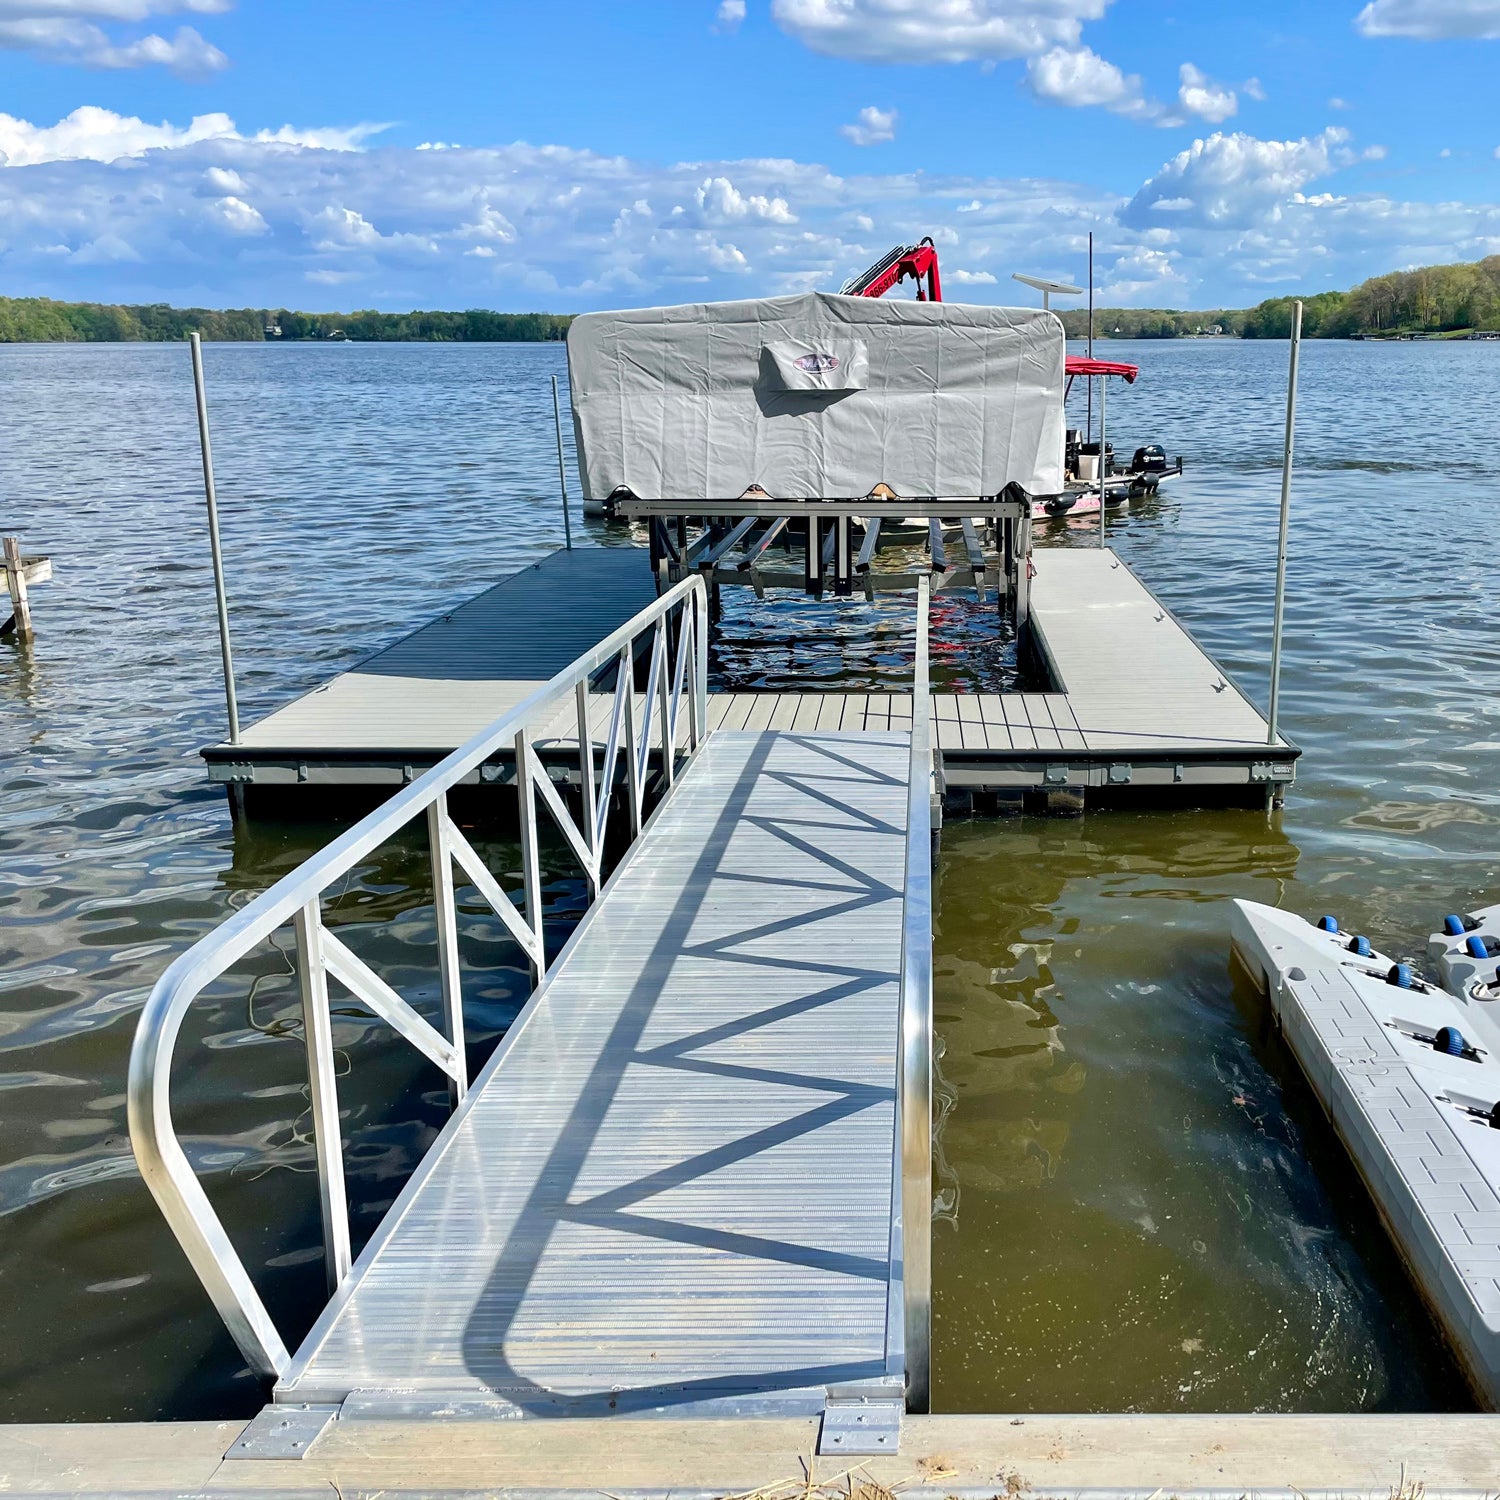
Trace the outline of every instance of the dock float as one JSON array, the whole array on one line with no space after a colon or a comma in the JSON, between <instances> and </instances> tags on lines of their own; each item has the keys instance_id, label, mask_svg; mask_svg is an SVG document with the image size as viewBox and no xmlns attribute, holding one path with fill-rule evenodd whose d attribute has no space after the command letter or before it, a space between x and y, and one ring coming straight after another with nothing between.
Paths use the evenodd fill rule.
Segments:
<instances>
[{"instance_id":1,"label":"dock float","mask_svg":"<svg viewBox=\"0 0 1500 1500\"><path fill-rule=\"evenodd\" d=\"M1500 992L1490 952L1481 975L1450 994L1326 919L1319 929L1292 913L1236 899L1232 916L1233 953L1266 994L1278 1027L1354 1163L1413 1278L1482 1403L1500 1408L1500 1071L1489 1008ZM1447 942L1462 956L1464 946L1450 937ZM1487 943L1476 937L1477 952L1487 954Z\"/></svg>"},{"instance_id":2,"label":"dock float","mask_svg":"<svg viewBox=\"0 0 1500 1500\"><path fill-rule=\"evenodd\" d=\"M1294 780L1299 749L1280 737L1271 746L1264 717L1112 548L1037 550L1024 643L1046 684L1041 693L933 694L933 730L946 788L1045 798L1049 805L1149 797L1263 802L1268 784L1283 788ZM621 547L560 550L246 729L238 745L218 744L204 751L211 780L268 787L302 784L391 786L408 782L540 685L554 670L656 596L644 549ZM910 697L902 694L821 692L813 693L710 693L707 712L713 729L885 733L910 729ZM578 735L569 709L537 731L543 759L571 761ZM589 724L598 752L607 742L608 701L598 695ZM508 750L468 780L504 779Z\"/></svg>"}]
</instances>

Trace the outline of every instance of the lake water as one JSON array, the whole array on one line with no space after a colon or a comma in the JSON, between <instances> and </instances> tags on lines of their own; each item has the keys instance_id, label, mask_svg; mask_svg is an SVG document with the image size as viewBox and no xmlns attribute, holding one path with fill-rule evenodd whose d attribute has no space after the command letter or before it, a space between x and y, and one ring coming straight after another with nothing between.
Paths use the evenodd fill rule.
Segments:
<instances>
[{"instance_id":1,"label":"lake water","mask_svg":"<svg viewBox=\"0 0 1500 1500\"><path fill-rule=\"evenodd\" d=\"M1352 1172L1254 998L1230 985L1226 897L1239 894L1338 917L1389 951L1415 954L1444 911L1500 899L1500 653L1487 566L1497 487L1485 442L1500 391L1496 346L1310 344L1305 351L1282 714L1305 754L1285 812L1162 812L950 821L943 833L936 946L940 1047L934 1401L943 1410L1404 1410L1462 1408L1469 1402ZM0 646L0 1418L35 1420L245 1414L262 1398L136 1176L125 1130L123 1070L139 1005L171 957L329 837L331 822L264 823L236 834L195 753L224 729L187 350L144 346L0 347L5 422L0 527L55 558L57 581L36 592L37 644ZM206 350L241 696L250 719L560 543L548 377L564 369L558 346L214 346ZM1286 346L1218 341L1105 346L1146 368L1109 406L1117 448L1157 439L1189 460L1186 475L1111 524L1112 541L1249 692L1264 702ZM312 1317L322 1282L295 992L285 957L269 950L208 998L184 1039L175 1098L190 1152L289 1337ZM338 1022L355 1237L368 1234L445 1116L443 1092L387 1034L351 1015ZM718 668L726 680L774 685L795 673L890 684L909 672L908 604L732 606ZM397 983L430 984L419 850L399 844L357 871L336 899ZM481 1047L502 1033L526 990L516 953L478 913L466 915L471 1037ZM1009 642L988 615L957 611L967 649L950 673L961 685L1005 684L1015 669ZM581 890L559 871L547 894L560 929L581 909ZM1043 543L1087 546L1092 532L1060 530ZM485 852L502 869L515 852L493 835ZM630 541L590 521L589 541Z\"/></svg>"}]
</instances>

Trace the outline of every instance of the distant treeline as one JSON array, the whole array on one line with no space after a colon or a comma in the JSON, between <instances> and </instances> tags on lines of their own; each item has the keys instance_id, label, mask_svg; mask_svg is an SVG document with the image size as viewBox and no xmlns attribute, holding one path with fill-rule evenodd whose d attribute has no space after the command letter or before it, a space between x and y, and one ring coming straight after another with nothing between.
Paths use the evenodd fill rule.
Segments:
<instances>
[{"instance_id":1,"label":"distant treeline","mask_svg":"<svg viewBox=\"0 0 1500 1500\"><path fill-rule=\"evenodd\" d=\"M479 309L457 312L446 311L309 313L280 309L226 309L174 308L163 304L129 306L63 302L37 298L15 299L0 297L0 343L68 341L175 341L196 329L205 340L280 341L343 339L365 341L541 342L564 339L571 317L543 313L501 313Z\"/></svg>"},{"instance_id":2,"label":"distant treeline","mask_svg":"<svg viewBox=\"0 0 1500 1500\"><path fill-rule=\"evenodd\" d=\"M1390 273L1367 280L1348 292L1324 292L1304 298L1304 333L1313 337L1386 337L1410 334L1461 334L1471 331L1500 329L1500 255L1469 263L1455 263ZM1280 297L1264 302L1246 314L1242 332L1245 337L1286 338L1290 333L1293 297Z\"/></svg>"},{"instance_id":3,"label":"distant treeline","mask_svg":"<svg viewBox=\"0 0 1500 1500\"><path fill-rule=\"evenodd\" d=\"M446 311L310 313L280 309L220 310L170 307L164 304L126 306L0 297L0 342L180 340L196 328L205 340L288 341L342 339L363 341L541 342L565 339L572 317L547 313L502 313L485 310ZM1475 262L1426 267L1376 276L1347 292L1329 291L1304 296L1304 334L1321 338L1398 337L1412 335L1461 337L1472 331L1500 330L1500 258L1500 254ZM1095 336L1142 339L1212 336L1283 339L1290 335L1293 297L1272 298L1248 310L1181 311L1164 309L1104 308L1094 311ZM1078 339L1087 333L1088 315L1084 308L1059 309L1068 337Z\"/></svg>"},{"instance_id":4,"label":"distant treeline","mask_svg":"<svg viewBox=\"0 0 1500 1500\"><path fill-rule=\"evenodd\" d=\"M1230 335L1239 333L1241 321L1248 315L1242 311L1219 309L1207 311L1180 311L1160 309L1096 308L1094 315L1095 336L1143 339L1170 338L1205 335ZM1089 317L1086 309L1071 308L1059 311L1068 338L1077 339L1087 337Z\"/></svg>"}]
</instances>

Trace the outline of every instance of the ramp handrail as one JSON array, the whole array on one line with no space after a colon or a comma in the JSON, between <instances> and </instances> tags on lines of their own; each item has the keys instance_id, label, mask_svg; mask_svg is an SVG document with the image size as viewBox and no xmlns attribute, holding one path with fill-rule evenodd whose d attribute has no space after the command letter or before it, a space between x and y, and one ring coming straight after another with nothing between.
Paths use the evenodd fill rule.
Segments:
<instances>
[{"instance_id":1,"label":"ramp handrail","mask_svg":"<svg viewBox=\"0 0 1500 1500\"><path fill-rule=\"evenodd\" d=\"M932 991L932 852L933 802L939 775L933 747L930 716L929 647L930 587L925 575L918 582L917 639L913 689L902 926L900 997L900 1068L898 1101L902 1272L907 1410L925 1413L930 1397L933 998Z\"/></svg>"},{"instance_id":2,"label":"ramp handrail","mask_svg":"<svg viewBox=\"0 0 1500 1500\"><path fill-rule=\"evenodd\" d=\"M328 987L333 979L449 1075L455 1103L467 1089L454 866L455 862L527 954L536 983L546 970L538 847L538 808L545 807L586 873L591 901L599 892L610 802L622 751L632 840L641 831L654 725L666 784L674 779L683 705L687 706L685 752L691 756L707 735L708 605L703 580L691 577L678 584L462 746L195 944L163 973L143 1008L130 1057L127 1100L132 1147L144 1179L247 1361L260 1375L279 1376L289 1364L288 1351L181 1146L170 1114L170 1075L174 1047L184 1018L203 989L290 920L295 928L314 1137L330 1292L349 1274L351 1255ZM414 819L426 815L446 1034L434 1027L322 923L321 893ZM513 751L522 849L522 904L519 911L448 814L447 793L495 753ZM533 722L572 691L576 705L582 821L575 822L533 747ZM589 719L589 679L613 662L616 666L614 696L601 773L597 778ZM652 643L644 695L635 689L636 646L648 634Z\"/></svg>"}]
</instances>

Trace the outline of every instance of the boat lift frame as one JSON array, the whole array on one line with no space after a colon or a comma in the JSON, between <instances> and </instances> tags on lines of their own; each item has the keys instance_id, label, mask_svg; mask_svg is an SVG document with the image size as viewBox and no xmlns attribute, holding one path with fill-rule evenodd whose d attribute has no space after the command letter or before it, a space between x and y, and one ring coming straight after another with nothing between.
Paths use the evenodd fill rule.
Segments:
<instances>
[{"instance_id":1,"label":"boat lift frame","mask_svg":"<svg viewBox=\"0 0 1500 1500\"><path fill-rule=\"evenodd\" d=\"M992 588L999 608L1009 608L1018 626L1026 622L1031 518L1028 498L1011 491L995 497L904 497L875 495L855 500L785 500L753 490L735 499L706 501L648 500L625 494L612 501L615 516L646 523L652 568L665 587L694 574L703 577L715 593L720 585L750 585L759 596L768 588L799 589L809 595L843 597L912 590L925 580L933 593L974 589L982 603ZM925 533L930 563L925 569L880 570L878 551L914 526ZM794 549L801 553L801 569L768 567L767 553L776 544L789 559Z\"/></svg>"}]
</instances>

